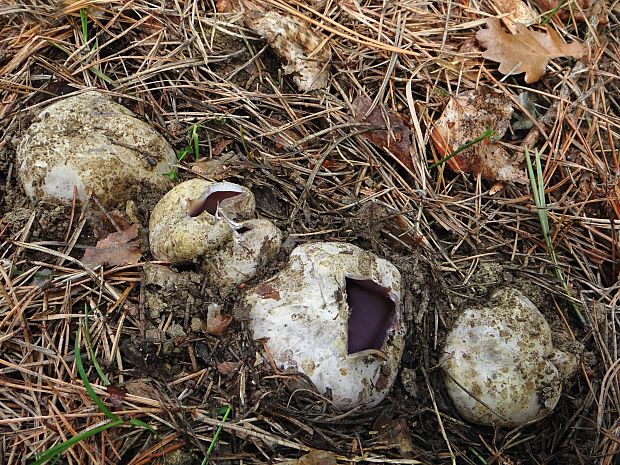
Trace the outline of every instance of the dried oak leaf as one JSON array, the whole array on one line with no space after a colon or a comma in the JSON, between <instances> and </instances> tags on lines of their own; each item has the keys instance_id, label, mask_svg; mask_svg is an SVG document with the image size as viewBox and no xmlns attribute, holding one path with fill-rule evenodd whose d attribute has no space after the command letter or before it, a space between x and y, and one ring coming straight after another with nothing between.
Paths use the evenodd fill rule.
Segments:
<instances>
[{"instance_id":1,"label":"dried oak leaf","mask_svg":"<svg viewBox=\"0 0 620 465\"><path fill-rule=\"evenodd\" d=\"M222 336L232 321L233 318L232 315L222 315L219 309L214 307L209 309L206 320L206 332L211 335L216 336Z\"/></svg>"},{"instance_id":2,"label":"dried oak leaf","mask_svg":"<svg viewBox=\"0 0 620 465\"><path fill-rule=\"evenodd\" d=\"M547 32L532 31L522 24L516 24L517 34L508 34L502 29L498 18L487 18L488 29L483 29L477 32L476 37L480 44L487 49L482 56L487 59L501 63L498 70L504 74L514 74L525 73L525 83L531 83L536 82L544 75L546 66L551 58L571 56L575 58L580 58L586 53L583 45L576 42L566 44L554 30L547 26Z\"/></svg>"},{"instance_id":3,"label":"dried oak leaf","mask_svg":"<svg viewBox=\"0 0 620 465\"><path fill-rule=\"evenodd\" d=\"M81 261L86 265L92 268L101 265L120 266L138 263L142 254L139 249L138 226L134 224L119 232L112 233L103 239L98 241L96 247L87 248Z\"/></svg>"},{"instance_id":4,"label":"dried oak leaf","mask_svg":"<svg viewBox=\"0 0 620 465\"><path fill-rule=\"evenodd\" d=\"M510 99L502 93L498 93L488 88L481 88L477 90L464 92L451 98L431 133L431 139L441 157L447 156L459 147L480 136L489 128L493 129L495 138L500 139L505 133L509 125L513 110ZM491 181L510 181L520 183L527 183L527 178L525 174L516 163L511 162L507 153L502 146L487 139L477 143L448 160L448 166L455 171L461 171L476 175L480 174L485 179Z\"/></svg>"},{"instance_id":5,"label":"dried oak leaf","mask_svg":"<svg viewBox=\"0 0 620 465\"><path fill-rule=\"evenodd\" d=\"M282 59L284 72L293 76L293 81L299 90L303 92L326 88L329 82L329 65L331 58L331 53L327 37L321 33L313 30L310 24L298 18L273 11L264 12L257 9L247 11L243 19L247 27L263 37Z\"/></svg>"},{"instance_id":6,"label":"dried oak leaf","mask_svg":"<svg viewBox=\"0 0 620 465\"><path fill-rule=\"evenodd\" d=\"M407 120L397 113L386 108L385 113L389 121L389 127L393 137L388 130L378 129L366 131L361 135L375 145L388 151L392 154L406 167L413 170L413 164L411 158L411 131ZM360 95L353 101L352 106L354 113L354 117L357 122L369 123L374 126L388 126L385 120L384 115L379 105L375 106L368 116L365 116L372 104L372 100L364 95Z\"/></svg>"}]
</instances>

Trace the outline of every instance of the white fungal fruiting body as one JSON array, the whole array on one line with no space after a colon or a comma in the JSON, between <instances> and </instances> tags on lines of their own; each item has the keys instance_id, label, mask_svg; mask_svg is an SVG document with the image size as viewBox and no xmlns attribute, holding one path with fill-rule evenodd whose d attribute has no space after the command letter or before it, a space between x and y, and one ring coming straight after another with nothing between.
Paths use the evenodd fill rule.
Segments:
<instances>
[{"instance_id":1,"label":"white fungal fruiting body","mask_svg":"<svg viewBox=\"0 0 620 465\"><path fill-rule=\"evenodd\" d=\"M445 385L455 407L464 418L472 422L487 425L514 427L543 417L554 408L560 398L562 377L571 373L560 372L576 366L575 357L553 349L549 324L531 301L516 289L503 289L495 293L487 306L468 308L458 319L446 339L444 365L445 373ZM554 362L561 359L563 363L559 371ZM566 361L572 358L572 364Z\"/></svg>"},{"instance_id":2,"label":"white fungal fruiting body","mask_svg":"<svg viewBox=\"0 0 620 465\"><path fill-rule=\"evenodd\" d=\"M330 394L336 406L345 409L361 406L374 406L383 400L395 379L404 345L404 327L402 318L400 274L394 265L353 245L341 243L314 243L299 246L291 253L289 266L273 278L249 290L245 298L249 313L249 326L255 339L266 338L269 351L279 367L290 372L304 372L322 394ZM370 280L380 286L393 308L393 313L378 348L350 352L348 328L351 309L348 303L347 289L351 279L364 283Z\"/></svg>"},{"instance_id":3,"label":"white fungal fruiting body","mask_svg":"<svg viewBox=\"0 0 620 465\"><path fill-rule=\"evenodd\" d=\"M197 178L181 183L167 193L157 204L151 214L149 226L149 237L151 252L156 259L174 262L195 261L214 251L232 238L233 228L229 222L247 218L254 214L255 204L254 196L247 188L231 183L216 183ZM239 195L222 200L218 206L220 216L203 211L192 217L191 213L192 202L197 202L218 190L229 192L238 192Z\"/></svg>"},{"instance_id":4,"label":"white fungal fruiting body","mask_svg":"<svg viewBox=\"0 0 620 465\"><path fill-rule=\"evenodd\" d=\"M22 138L17 150L18 174L26 193L30 198L38 200L50 199L68 202L72 200L75 188L79 200L85 201L89 191L94 192L102 203L109 207L121 205L135 197L142 187L163 192L171 186L169 180L163 175L173 170L176 160L174 151L162 136L150 126L136 118L130 110L109 100L97 91L92 91L67 98L44 109Z\"/></svg>"}]
</instances>

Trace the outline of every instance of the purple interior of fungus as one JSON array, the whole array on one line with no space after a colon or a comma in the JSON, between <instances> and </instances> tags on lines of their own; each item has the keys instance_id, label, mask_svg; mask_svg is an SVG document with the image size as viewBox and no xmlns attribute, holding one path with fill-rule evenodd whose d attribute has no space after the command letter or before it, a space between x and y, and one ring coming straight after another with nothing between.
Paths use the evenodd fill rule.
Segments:
<instances>
[{"instance_id":1,"label":"purple interior of fungus","mask_svg":"<svg viewBox=\"0 0 620 465\"><path fill-rule=\"evenodd\" d=\"M205 211L212 215L216 213L218 206L223 200L241 195L244 193L242 192L222 190L223 191L216 191L209 194L204 198L191 201L189 206L188 213L190 217L196 217Z\"/></svg>"},{"instance_id":2,"label":"purple interior of fungus","mask_svg":"<svg viewBox=\"0 0 620 465\"><path fill-rule=\"evenodd\" d=\"M346 277L346 284L347 302L350 309L348 324L348 353L351 354L370 349L381 350L387 339L388 332L396 321L396 309L395 304L389 297L389 289L385 288L371 280L358 280Z\"/></svg>"}]
</instances>

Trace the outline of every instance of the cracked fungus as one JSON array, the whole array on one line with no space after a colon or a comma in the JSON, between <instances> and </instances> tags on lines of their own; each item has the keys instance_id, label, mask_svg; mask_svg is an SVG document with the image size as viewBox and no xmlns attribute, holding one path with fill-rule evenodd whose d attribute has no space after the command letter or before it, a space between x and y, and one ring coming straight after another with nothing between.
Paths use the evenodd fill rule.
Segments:
<instances>
[{"instance_id":1,"label":"cracked fungus","mask_svg":"<svg viewBox=\"0 0 620 465\"><path fill-rule=\"evenodd\" d=\"M268 348L280 368L292 372L300 371L307 375L321 394L331 397L336 406L346 409L362 406L371 407L382 401L394 382L403 350L405 330L402 319L400 274L394 265L370 253L350 244L324 242L307 244L297 247L291 254L288 266L273 278L248 290L244 298L249 314L249 327L255 339L266 338Z\"/></svg>"},{"instance_id":2,"label":"cracked fungus","mask_svg":"<svg viewBox=\"0 0 620 465\"><path fill-rule=\"evenodd\" d=\"M152 254L156 259L169 261L173 263L192 262L199 264L211 283L223 296L236 286L253 278L261 267L276 256L281 244L281 232L273 223L264 219L255 219L255 201L252 192L242 186L228 182L212 182L201 179L193 179L180 184L166 194L152 211L149 227L149 238Z\"/></svg>"},{"instance_id":3,"label":"cracked fungus","mask_svg":"<svg viewBox=\"0 0 620 465\"><path fill-rule=\"evenodd\" d=\"M487 425L514 427L539 419L551 412L560 398L563 378L570 376L577 366L576 356L555 349L552 344L551 333L548 323L531 301L516 289L503 289L496 292L487 306L468 308L458 319L446 340L443 365L445 372L445 385L455 407L462 417L471 422Z\"/></svg>"}]
</instances>

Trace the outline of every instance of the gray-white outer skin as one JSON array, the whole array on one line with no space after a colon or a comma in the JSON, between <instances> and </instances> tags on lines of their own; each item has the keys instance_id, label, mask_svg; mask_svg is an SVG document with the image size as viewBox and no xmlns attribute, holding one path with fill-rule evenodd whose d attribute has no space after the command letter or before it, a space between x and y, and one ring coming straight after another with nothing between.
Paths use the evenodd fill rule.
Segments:
<instances>
[{"instance_id":1,"label":"gray-white outer skin","mask_svg":"<svg viewBox=\"0 0 620 465\"><path fill-rule=\"evenodd\" d=\"M228 220L244 219L253 216L255 208L254 194L246 188L232 183L215 183L199 178L195 178L181 183L167 193L157 204L151 214L149 225L149 239L151 252L156 259L174 262L195 261L203 258L206 254L211 253L231 239L233 232L233 228ZM223 200L219 205L219 209L224 216L217 217L205 211L194 217L190 216L188 212L189 201L200 199L211 189L220 185L225 190L242 191L242 195Z\"/></svg>"},{"instance_id":2,"label":"gray-white outer skin","mask_svg":"<svg viewBox=\"0 0 620 465\"><path fill-rule=\"evenodd\" d=\"M210 282L218 288L221 295L225 295L238 285L255 277L259 269L275 258L280 249L282 241L282 235L279 229L270 221L263 219L253 219L240 223L242 227L250 228L250 230L241 234L234 230L231 240L203 261L203 271L210 277Z\"/></svg>"},{"instance_id":3,"label":"gray-white outer skin","mask_svg":"<svg viewBox=\"0 0 620 465\"><path fill-rule=\"evenodd\" d=\"M267 345L278 366L287 371L305 373L322 394L330 389L335 406L345 409L361 406L372 407L382 401L392 385L396 376L403 351L405 329L402 316L400 273L393 264L353 245L342 243L310 243L295 248L291 254L288 267L273 278L249 290L244 299L249 311L249 327L255 339L267 338ZM374 355L372 350L348 355L348 338L347 331L349 308L347 301L345 277L356 279L369 279L390 290L389 296L395 303L396 321L382 350L384 360Z\"/></svg>"},{"instance_id":4,"label":"gray-white outer skin","mask_svg":"<svg viewBox=\"0 0 620 465\"><path fill-rule=\"evenodd\" d=\"M72 200L75 185L79 201L86 200L88 191L93 191L104 205L109 207L118 206L135 197L140 186L163 192L172 185L164 175L174 169L177 160L173 149L157 131L137 118L130 110L108 99L98 92L91 91L64 99L45 108L23 136L17 150L18 174L26 193L31 199L40 200L50 199L68 202Z\"/></svg>"},{"instance_id":5,"label":"gray-white outer skin","mask_svg":"<svg viewBox=\"0 0 620 465\"><path fill-rule=\"evenodd\" d=\"M565 359L568 355L553 349L550 329L546 320L529 299L516 289L508 288L496 291L488 305L469 308L458 318L446 340L443 366L445 371L445 385L455 407L463 418L475 423L507 427L514 427L541 418L552 411L560 398L562 375L552 361Z\"/></svg>"}]
</instances>

